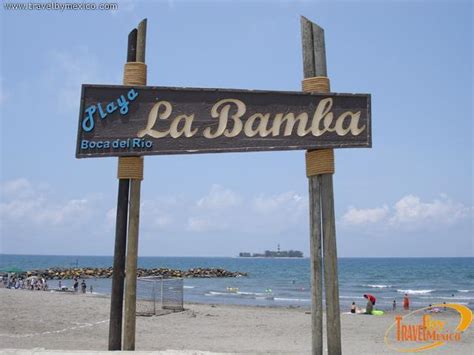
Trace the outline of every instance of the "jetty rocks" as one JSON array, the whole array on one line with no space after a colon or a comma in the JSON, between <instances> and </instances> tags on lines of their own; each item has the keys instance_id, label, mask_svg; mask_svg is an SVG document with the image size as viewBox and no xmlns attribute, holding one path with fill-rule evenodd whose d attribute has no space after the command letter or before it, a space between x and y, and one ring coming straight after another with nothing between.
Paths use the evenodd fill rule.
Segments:
<instances>
[{"instance_id":1,"label":"jetty rocks","mask_svg":"<svg viewBox=\"0 0 474 355\"><path fill-rule=\"evenodd\" d=\"M234 272L219 268L194 268L187 270L182 270L166 268L151 268L153 269L137 268L137 277L151 277L174 278L227 278L247 276L247 273L243 272ZM111 278L113 273L113 267L107 268L51 268L44 270L34 270L23 273L19 276L37 276L48 280L52 280L80 278Z\"/></svg>"}]
</instances>

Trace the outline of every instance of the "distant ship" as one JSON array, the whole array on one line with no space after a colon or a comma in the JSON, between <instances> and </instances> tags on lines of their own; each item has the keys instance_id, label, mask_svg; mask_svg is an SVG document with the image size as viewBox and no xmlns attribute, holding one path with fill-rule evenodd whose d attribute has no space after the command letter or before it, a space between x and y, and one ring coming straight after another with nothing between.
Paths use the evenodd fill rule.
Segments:
<instances>
[{"instance_id":1,"label":"distant ship","mask_svg":"<svg viewBox=\"0 0 474 355\"><path fill-rule=\"evenodd\" d=\"M266 250L264 253L259 253L241 252L239 253L239 257L255 257L276 258L302 258L303 256L303 252L296 250L280 250L280 246L278 243L278 246L277 251Z\"/></svg>"}]
</instances>

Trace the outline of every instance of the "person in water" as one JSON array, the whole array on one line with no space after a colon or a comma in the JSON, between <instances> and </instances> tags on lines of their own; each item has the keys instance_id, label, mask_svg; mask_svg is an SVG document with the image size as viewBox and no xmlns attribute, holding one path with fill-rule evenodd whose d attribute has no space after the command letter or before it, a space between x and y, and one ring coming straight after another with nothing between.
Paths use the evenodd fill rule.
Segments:
<instances>
[{"instance_id":1,"label":"person in water","mask_svg":"<svg viewBox=\"0 0 474 355\"><path fill-rule=\"evenodd\" d=\"M404 310L409 310L409 306L410 302L409 301L408 294L405 293L403 301L403 306Z\"/></svg>"},{"instance_id":2,"label":"person in water","mask_svg":"<svg viewBox=\"0 0 474 355\"><path fill-rule=\"evenodd\" d=\"M394 312L396 309L396 300L393 300L393 308L392 306Z\"/></svg>"},{"instance_id":3,"label":"person in water","mask_svg":"<svg viewBox=\"0 0 474 355\"><path fill-rule=\"evenodd\" d=\"M355 302L352 302L351 308L350 312L355 314L356 312L356 307L357 309Z\"/></svg>"}]
</instances>

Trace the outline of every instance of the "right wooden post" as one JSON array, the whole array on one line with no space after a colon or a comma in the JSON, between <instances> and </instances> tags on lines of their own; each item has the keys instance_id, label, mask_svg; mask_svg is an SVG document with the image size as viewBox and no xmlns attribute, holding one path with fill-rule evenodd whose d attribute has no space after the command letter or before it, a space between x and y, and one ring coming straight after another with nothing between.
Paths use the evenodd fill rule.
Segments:
<instances>
[{"instance_id":1,"label":"right wooden post","mask_svg":"<svg viewBox=\"0 0 474 355\"><path fill-rule=\"evenodd\" d=\"M123 350L130 351L135 350L136 328L136 309L137 287L137 274L139 230L141 182L143 178L143 157L137 156L132 157L128 157L128 166L123 165L123 170L118 172L130 178L130 198L128 232L126 264L126 279L125 298L124 321ZM141 86L146 85L146 78L145 51L147 20L143 19L139 24L137 29L136 66L132 66L129 71L125 70L124 79L130 84Z\"/></svg>"},{"instance_id":2,"label":"right wooden post","mask_svg":"<svg viewBox=\"0 0 474 355\"><path fill-rule=\"evenodd\" d=\"M326 149L306 152L306 170L309 181L311 275L312 295L312 354L323 354L322 319L322 287L324 279L326 302L326 317L328 354L342 354L338 279L333 186L332 175L334 171L334 154L332 149ZM329 81L327 77L324 30L304 17L301 17L301 22L303 53L303 63L304 75L303 90L311 92L329 92ZM323 257L321 257L321 245L323 250Z\"/></svg>"}]
</instances>

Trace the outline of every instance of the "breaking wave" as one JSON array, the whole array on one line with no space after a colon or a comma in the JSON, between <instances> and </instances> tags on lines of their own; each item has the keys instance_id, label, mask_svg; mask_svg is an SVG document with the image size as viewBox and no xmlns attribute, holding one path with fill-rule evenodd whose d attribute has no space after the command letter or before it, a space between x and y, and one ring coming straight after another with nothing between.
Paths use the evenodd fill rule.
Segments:
<instances>
[{"instance_id":1,"label":"breaking wave","mask_svg":"<svg viewBox=\"0 0 474 355\"><path fill-rule=\"evenodd\" d=\"M436 290L413 290L409 289L405 290L401 289L397 289L397 292L401 293L412 294L416 295L417 294L427 294L432 292Z\"/></svg>"}]
</instances>

